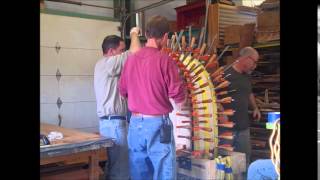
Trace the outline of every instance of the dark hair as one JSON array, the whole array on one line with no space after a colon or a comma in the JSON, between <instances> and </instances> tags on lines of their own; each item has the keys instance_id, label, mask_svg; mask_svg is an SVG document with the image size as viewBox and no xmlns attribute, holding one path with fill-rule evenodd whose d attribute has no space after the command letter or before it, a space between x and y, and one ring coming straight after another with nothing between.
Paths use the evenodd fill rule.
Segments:
<instances>
[{"instance_id":1,"label":"dark hair","mask_svg":"<svg viewBox=\"0 0 320 180\"><path fill-rule=\"evenodd\" d=\"M147 38L155 38L157 39L162 38L165 33L169 32L169 24L168 20L164 17L160 16L152 16L148 21L146 27L146 34Z\"/></svg>"},{"instance_id":2,"label":"dark hair","mask_svg":"<svg viewBox=\"0 0 320 180\"><path fill-rule=\"evenodd\" d=\"M125 41L122 38L116 35L110 35L106 37L105 37L102 44L102 49L103 53L107 53L109 49L113 49L117 48L120 44L120 41Z\"/></svg>"}]
</instances>

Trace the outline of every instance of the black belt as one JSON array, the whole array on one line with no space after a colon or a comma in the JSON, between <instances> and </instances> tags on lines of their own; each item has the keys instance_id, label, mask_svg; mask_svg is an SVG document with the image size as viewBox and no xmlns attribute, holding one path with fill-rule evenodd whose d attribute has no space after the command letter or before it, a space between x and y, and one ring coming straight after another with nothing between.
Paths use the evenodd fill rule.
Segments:
<instances>
[{"instance_id":1,"label":"black belt","mask_svg":"<svg viewBox=\"0 0 320 180\"><path fill-rule=\"evenodd\" d=\"M113 116L112 115L110 116L106 116L100 117L100 119L107 120L111 120L115 119L126 120L127 119L126 116L115 116L117 115Z\"/></svg>"}]
</instances>

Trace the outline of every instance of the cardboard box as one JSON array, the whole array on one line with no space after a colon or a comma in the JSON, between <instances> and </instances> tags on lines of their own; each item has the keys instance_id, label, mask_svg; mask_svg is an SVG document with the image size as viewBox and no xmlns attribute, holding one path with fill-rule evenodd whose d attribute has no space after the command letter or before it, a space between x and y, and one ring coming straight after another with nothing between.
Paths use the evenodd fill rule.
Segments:
<instances>
[{"instance_id":1,"label":"cardboard box","mask_svg":"<svg viewBox=\"0 0 320 180\"><path fill-rule=\"evenodd\" d=\"M198 159L186 157L180 157L177 157L177 179L179 180L186 179L190 180L191 179L204 180L213 179L211 180L216 179L216 164L214 160L204 159ZM246 157L244 153L236 152L230 152L229 155L231 156L232 166L232 171L234 175L240 174L246 171Z\"/></svg>"}]
</instances>

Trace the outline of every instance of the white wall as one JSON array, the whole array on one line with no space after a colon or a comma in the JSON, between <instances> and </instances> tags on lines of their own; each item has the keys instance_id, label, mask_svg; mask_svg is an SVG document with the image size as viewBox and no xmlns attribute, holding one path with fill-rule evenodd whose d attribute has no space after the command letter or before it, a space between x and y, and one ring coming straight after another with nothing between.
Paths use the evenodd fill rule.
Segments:
<instances>
[{"instance_id":1,"label":"white wall","mask_svg":"<svg viewBox=\"0 0 320 180\"><path fill-rule=\"evenodd\" d=\"M92 15L109 17L113 17L114 15L114 11L111 9L101 8L97 7L87 6L83 5L83 6L73 4L69 4L65 3L48 1L44 1L46 8L51 9L69 12L72 12L85 14ZM108 7L113 7L113 0L74 0L72 1L93 5Z\"/></svg>"},{"instance_id":2,"label":"white wall","mask_svg":"<svg viewBox=\"0 0 320 180\"><path fill-rule=\"evenodd\" d=\"M40 13L40 110L40 117L42 122L58 125L58 115L60 114L62 118L62 126L65 127L78 129L91 132L98 132L98 119L96 113L96 105L93 84L93 75L95 63L102 55L101 44L105 36L112 34L121 35L117 28L121 24L118 22L112 22L106 21L63 16ZM60 97L62 104L59 109L57 105L57 99ZM56 74L58 69L62 76L58 81ZM57 52L55 48L57 43L62 48Z\"/></svg>"},{"instance_id":3,"label":"white wall","mask_svg":"<svg viewBox=\"0 0 320 180\"><path fill-rule=\"evenodd\" d=\"M150 17L154 15L160 15L165 17L169 20L176 20L176 12L174 8L181 6L186 5L186 0L175 0L171 2L145 11L146 22L148 19L148 17ZM137 9L142 8L146 6L160 1L161 0L136 0L134 6L136 7L133 9Z\"/></svg>"}]
</instances>

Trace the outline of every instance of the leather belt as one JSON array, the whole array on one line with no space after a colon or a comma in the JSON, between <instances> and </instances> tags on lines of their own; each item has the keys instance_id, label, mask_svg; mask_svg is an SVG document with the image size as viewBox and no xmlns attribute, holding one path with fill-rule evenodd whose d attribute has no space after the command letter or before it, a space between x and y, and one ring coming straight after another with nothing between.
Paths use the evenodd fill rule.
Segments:
<instances>
[{"instance_id":1,"label":"leather belt","mask_svg":"<svg viewBox=\"0 0 320 180\"><path fill-rule=\"evenodd\" d=\"M111 120L115 119L126 120L127 119L126 116L122 116L112 115L108 115L110 116L106 116L100 117L100 119L107 120Z\"/></svg>"}]
</instances>

